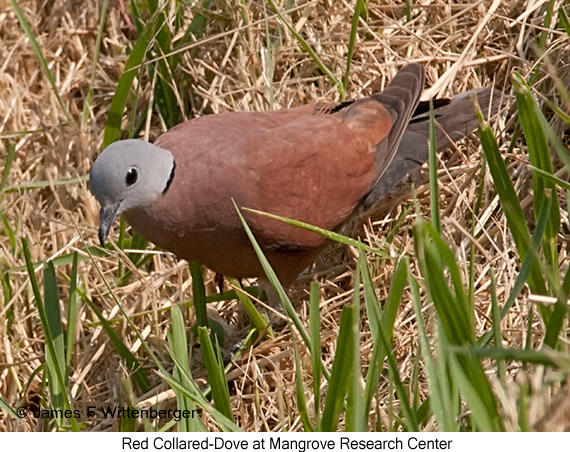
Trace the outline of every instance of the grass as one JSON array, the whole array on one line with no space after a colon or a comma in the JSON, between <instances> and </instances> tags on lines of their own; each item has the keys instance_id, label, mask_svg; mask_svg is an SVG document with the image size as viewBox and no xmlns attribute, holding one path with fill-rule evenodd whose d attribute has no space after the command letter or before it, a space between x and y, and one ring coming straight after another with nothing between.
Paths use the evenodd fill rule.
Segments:
<instances>
[{"instance_id":1,"label":"grass","mask_svg":"<svg viewBox=\"0 0 570 452\"><path fill-rule=\"evenodd\" d=\"M535 11L524 11L524 4L500 5L488 16L488 4L413 3L286 1L195 2L192 7L152 1L130 2L125 12L112 2L66 3L60 12L47 3L10 1L8 12L0 17L0 119L0 232L0 431L66 430L289 431L369 430L380 431L566 430L568 363L567 347L570 276L568 265L568 159L570 31L566 4L552 0ZM255 281L226 282L220 295L212 273L155 250L123 225L105 250L96 246L97 207L84 177L102 147L119 138L139 136L152 140L185 117L236 110L265 110L318 101L358 98L381 89L406 60L424 63L429 83L441 96L491 84L505 94L502 114L487 123L482 116L477 137L467 138L455 150L431 156L431 169L397 190L366 219L356 219L337 234L317 230L335 241L287 294L274 279L289 319L286 327L272 328L262 314L254 314ZM198 417L138 421L85 417L85 405L198 411ZM17 416L16 407L79 410L81 417L54 421ZM223 347L245 337L244 345L234 354Z\"/></svg>"}]
</instances>

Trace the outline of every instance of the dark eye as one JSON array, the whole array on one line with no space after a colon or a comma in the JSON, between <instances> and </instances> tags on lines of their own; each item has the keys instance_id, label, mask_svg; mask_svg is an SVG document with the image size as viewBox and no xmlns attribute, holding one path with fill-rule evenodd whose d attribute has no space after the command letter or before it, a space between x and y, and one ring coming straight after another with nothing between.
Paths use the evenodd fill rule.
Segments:
<instances>
[{"instance_id":1,"label":"dark eye","mask_svg":"<svg viewBox=\"0 0 570 452\"><path fill-rule=\"evenodd\" d=\"M126 177L126 182L127 186L133 185L136 182L138 178L138 173L136 168L132 167L128 170Z\"/></svg>"}]
</instances>

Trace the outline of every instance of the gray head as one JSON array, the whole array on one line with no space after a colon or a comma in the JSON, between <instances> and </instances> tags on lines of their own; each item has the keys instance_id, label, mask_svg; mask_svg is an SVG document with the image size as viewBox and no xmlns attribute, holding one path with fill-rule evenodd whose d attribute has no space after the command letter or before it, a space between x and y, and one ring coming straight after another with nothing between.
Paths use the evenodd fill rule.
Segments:
<instances>
[{"instance_id":1,"label":"gray head","mask_svg":"<svg viewBox=\"0 0 570 452\"><path fill-rule=\"evenodd\" d=\"M114 221L121 213L133 209L143 209L151 206L168 188L174 175L175 162L173 156L170 152L145 141L130 139L116 142L107 147L96 160L91 169L89 180L90 188L101 206L100 215L99 238L102 246Z\"/></svg>"}]
</instances>

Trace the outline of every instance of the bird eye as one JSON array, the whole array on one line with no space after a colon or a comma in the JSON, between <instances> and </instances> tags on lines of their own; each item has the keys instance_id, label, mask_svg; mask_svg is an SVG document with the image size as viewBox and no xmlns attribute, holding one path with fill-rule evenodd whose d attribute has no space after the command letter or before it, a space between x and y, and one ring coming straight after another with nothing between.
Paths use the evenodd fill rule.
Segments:
<instances>
[{"instance_id":1,"label":"bird eye","mask_svg":"<svg viewBox=\"0 0 570 452\"><path fill-rule=\"evenodd\" d=\"M132 167L128 170L126 177L126 182L127 186L133 185L136 182L138 178L138 173L136 168Z\"/></svg>"}]
</instances>

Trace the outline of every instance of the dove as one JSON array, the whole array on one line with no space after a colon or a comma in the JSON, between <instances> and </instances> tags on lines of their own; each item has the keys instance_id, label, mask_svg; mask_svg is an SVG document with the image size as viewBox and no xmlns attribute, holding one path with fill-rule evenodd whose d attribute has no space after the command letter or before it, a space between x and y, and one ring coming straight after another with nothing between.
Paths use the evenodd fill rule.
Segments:
<instances>
[{"instance_id":1,"label":"dove","mask_svg":"<svg viewBox=\"0 0 570 452\"><path fill-rule=\"evenodd\" d=\"M256 277L263 282L266 276L234 207L232 200L240 207L253 209L297 220L329 230L337 230L357 211L369 208L380 202L397 183L428 160L429 113L423 103L418 106L425 81L424 68L418 64L408 64L401 69L382 92L352 102L334 103L316 103L274 111L256 112L232 112L208 115L188 120L165 132L153 144L133 138L114 142L101 153L90 170L89 185L100 205L99 241L103 245L116 218L121 215L133 229L158 247L171 252L180 258L197 262L220 274L240 279ZM327 239L320 235L244 210L246 220L283 287L289 287L303 270L310 265L327 244ZM475 94L483 108L490 105L491 89L482 89L435 102L435 118L441 126L437 137L440 150L449 146L449 139L456 140L472 132L478 126L471 98Z\"/></svg>"}]
</instances>

